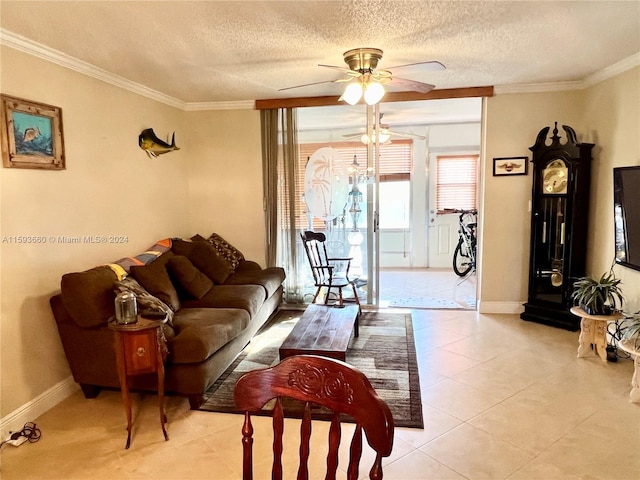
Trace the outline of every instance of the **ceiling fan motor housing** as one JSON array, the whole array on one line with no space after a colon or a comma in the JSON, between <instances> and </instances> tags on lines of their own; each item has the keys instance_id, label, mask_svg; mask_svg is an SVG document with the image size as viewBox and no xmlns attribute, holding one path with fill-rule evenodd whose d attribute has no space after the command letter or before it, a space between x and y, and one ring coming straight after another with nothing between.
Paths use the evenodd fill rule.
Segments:
<instances>
[{"instance_id":1,"label":"ceiling fan motor housing","mask_svg":"<svg viewBox=\"0 0 640 480\"><path fill-rule=\"evenodd\" d=\"M344 60L351 70L363 73L371 73L376 67L383 54L382 50L374 48L358 48L347 51L343 54Z\"/></svg>"}]
</instances>

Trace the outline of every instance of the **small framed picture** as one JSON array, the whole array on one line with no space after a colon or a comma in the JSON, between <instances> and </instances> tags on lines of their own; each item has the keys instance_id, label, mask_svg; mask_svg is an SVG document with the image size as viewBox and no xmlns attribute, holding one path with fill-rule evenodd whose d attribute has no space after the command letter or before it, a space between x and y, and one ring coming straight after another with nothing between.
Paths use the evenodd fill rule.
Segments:
<instances>
[{"instance_id":1,"label":"small framed picture","mask_svg":"<svg viewBox=\"0 0 640 480\"><path fill-rule=\"evenodd\" d=\"M528 157L502 157L493 159L493 176L522 175L527 175L528 171Z\"/></svg>"},{"instance_id":2,"label":"small framed picture","mask_svg":"<svg viewBox=\"0 0 640 480\"><path fill-rule=\"evenodd\" d=\"M9 168L25 168L59 170L65 169L65 160L61 108L8 96L0 95L1 105L0 120L3 166Z\"/></svg>"}]
</instances>

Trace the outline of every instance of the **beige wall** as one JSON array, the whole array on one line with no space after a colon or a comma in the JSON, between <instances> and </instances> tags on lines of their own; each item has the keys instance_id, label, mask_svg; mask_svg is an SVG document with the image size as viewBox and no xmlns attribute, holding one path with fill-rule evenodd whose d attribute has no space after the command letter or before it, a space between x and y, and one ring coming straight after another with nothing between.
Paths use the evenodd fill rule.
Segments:
<instances>
[{"instance_id":1,"label":"beige wall","mask_svg":"<svg viewBox=\"0 0 640 480\"><path fill-rule=\"evenodd\" d=\"M614 256L613 187L612 172L614 167L640 165L640 66L601 83L588 89L583 93L584 131L588 142L595 143L592 175L591 202L589 224L589 237L590 247L587 262L587 272L598 276L610 269ZM627 302L627 311L634 312L640 310L640 272L621 266L614 266L614 272L622 281L622 286Z\"/></svg>"},{"instance_id":2,"label":"beige wall","mask_svg":"<svg viewBox=\"0 0 640 480\"><path fill-rule=\"evenodd\" d=\"M640 68L636 68L584 90L542 93L497 95L486 100L483 192L481 210L482 220L480 277L479 310L490 312L520 312L527 297L530 223L531 175L514 177L492 177L492 158L508 156L531 156L530 148L542 127L565 124L574 127L579 141L597 144L593 151L591 198L588 243L587 274L599 275L609 269L614 257L612 171L613 166L640 165ZM640 273L617 265L613 270L623 281L623 288L628 301L627 311L637 311L640 307Z\"/></svg>"},{"instance_id":3,"label":"beige wall","mask_svg":"<svg viewBox=\"0 0 640 480\"><path fill-rule=\"evenodd\" d=\"M188 188L186 163L189 157L186 142L181 150L150 160L137 145L138 136L142 129L152 126L161 137L175 130L179 147L184 139L184 112L158 103L37 58L3 46L2 53L1 92L5 94L62 107L67 169L63 171L0 169L0 205L1 267L0 342L2 375L1 380L1 413L3 417L67 378L70 374L48 302L50 296L59 290L61 274L87 268L146 250L155 240L188 232ZM78 235L124 235L128 240L120 244L61 244L57 237ZM17 244L10 241L12 236L46 236L47 244Z\"/></svg>"},{"instance_id":4,"label":"beige wall","mask_svg":"<svg viewBox=\"0 0 640 480\"><path fill-rule=\"evenodd\" d=\"M490 312L522 312L522 303L527 299L530 226L530 207L532 183L531 164L527 176L493 177L493 158L500 157L525 156L531 159L529 147L533 145L540 130L546 126L553 126L555 121L571 126L577 131L579 141L583 140L580 125L581 116L578 92L555 92L548 93L514 94L499 95L487 99L485 119L486 136L484 146L484 163L481 205L480 275L479 310Z\"/></svg>"},{"instance_id":5,"label":"beige wall","mask_svg":"<svg viewBox=\"0 0 640 480\"><path fill-rule=\"evenodd\" d=\"M191 201L189 214L191 231L206 236L215 231L240 250L249 259L265 265L265 237L263 203L260 115L256 110L222 110L220 111L194 112L188 114L190 148L198 154L189 158L189 184Z\"/></svg>"}]
</instances>

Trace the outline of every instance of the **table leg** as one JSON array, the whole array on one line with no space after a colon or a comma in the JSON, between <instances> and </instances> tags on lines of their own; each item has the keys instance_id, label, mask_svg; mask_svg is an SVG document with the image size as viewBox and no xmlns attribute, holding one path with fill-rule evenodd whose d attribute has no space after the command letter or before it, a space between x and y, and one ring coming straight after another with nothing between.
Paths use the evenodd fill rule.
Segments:
<instances>
[{"instance_id":1,"label":"table leg","mask_svg":"<svg viewBox=\"0 0 640 480\"><path fill-rule=\"evenodd\" d=\"M583 317L581 320L581 329L579 337L579 344L577 356L580 358L589 356L592 352L591 351L591 344L593 340L593 320Z\"/></svg>"},{"instance_id":2,"label":"table leg","mask_svg":"<svg viewBox=\"0 0 640 480\"><path fill-rule=\"evenodd\" d=\"M164 408L164 383L165 375L164 360L161 349L160 340L158 338L157 353L157 358L158 366L157 364L158 387L158 395L160 418L161 426L165 441L168 441L168 435L166 431L165 425L167 420Z\"/></svg>"},{"instance_id":3,"label":"table leg","mask_svg":"<svg viewBox=\"0 0 640 480\"><path fill-rule=\"evenodd\" d=\"M593 327L594 332L593 335L593 341L596 352L600 357L603 362L607 362L607 357L606 348L607 344L606 335L608 322L604 321L596 321Z\"/></svg>"},{"instance_id":4,"label":"table leg","mask_svg":"<svg viewBox=\"0 0 640 480\"><path fill-rule=\"evenodd\" d=\"M132 406L130 394L128 386L126 366L124 355L123 337L118 333L115 337L115 343L117 355L117 367L120 385L121 387L121 394L126 414L127 422L127 439L125 448L129 449L131 442L132 420Z\"/></svg>"}]
</instances>

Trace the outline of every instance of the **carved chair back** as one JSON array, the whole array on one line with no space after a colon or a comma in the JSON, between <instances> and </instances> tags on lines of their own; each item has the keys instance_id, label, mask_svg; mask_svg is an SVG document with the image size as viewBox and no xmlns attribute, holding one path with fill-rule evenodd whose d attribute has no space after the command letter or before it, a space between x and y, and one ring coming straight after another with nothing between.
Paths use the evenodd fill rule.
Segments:
<instances>
[{"instance_id":1,"label":"carved chair back","mask_svg":"<svg viewBox=\"0 0 640 480\"><path fill-rule=\"evenodd\" d=\"M382 458L390 455L393 447L394 427L393 418L388 406L377 394L364 374L348 364L334 359L310 355L300 355L287 358L274 367L248 372L237 381L234 394L236 406L246 412L242 432L243 458L243 480L253 480L253 463L252 459L253 429L250 413L260 410L269 400L276 399L273 414L273 454L272 479L282 479L283 471L282 463L284 420L282 397L289 397L305 403L300 430L300 457L297 475L298 480L308 479L308 462L310 453L311 421L311 405L316 404L326 407L332 411L328 442L327 470L326 479L335 479L338 465L338 453L341 435L341 414L351 416L356 426L350 445L347 478L353 480L359 479L359 465L362 452L362 433L364 429L369 446L377 453L369 474L369 479L382 480Z\"/></svg>"}]
</instances>

